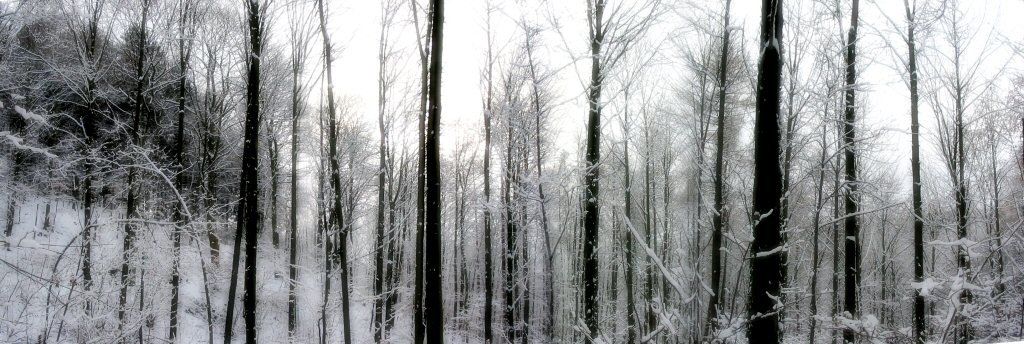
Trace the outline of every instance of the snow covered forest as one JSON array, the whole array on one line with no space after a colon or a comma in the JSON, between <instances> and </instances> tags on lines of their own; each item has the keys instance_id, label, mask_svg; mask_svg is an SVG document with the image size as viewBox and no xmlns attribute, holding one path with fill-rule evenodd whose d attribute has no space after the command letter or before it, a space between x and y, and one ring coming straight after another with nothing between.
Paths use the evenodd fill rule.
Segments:
<instances>
[{"instance_id":1,"label":"snow covered forest","mask_svg":"<svg viewBox=\"0 0 1024 344\"><path fill-rule=\"evenodd\" d=\"M951 343L981 343L1024 340L1024 68L1024 1L1014 0L75 0L0 0L0 335L0 343Z\"/></svg>"}]
</instances>

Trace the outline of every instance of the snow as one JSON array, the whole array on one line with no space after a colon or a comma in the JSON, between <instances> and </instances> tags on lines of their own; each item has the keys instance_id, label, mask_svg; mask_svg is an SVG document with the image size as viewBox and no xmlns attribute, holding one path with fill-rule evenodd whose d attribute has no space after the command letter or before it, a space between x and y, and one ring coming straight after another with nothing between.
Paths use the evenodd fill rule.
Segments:
<instances>
[{"instance_id":1,"label":"snow","mask_svg":"<svg viewBox=\"0 0 1024 344\"><path fill-rule=\"evenodd\" d=\"M46 156L46 157L54 160L57 156L51 153L46 149L30 146L23 143L23 139L13 135L6 131L2 131L4 132L0 132L0 136L5 137L15 148L29 151Z\"/></svg>"},{"instance_id":2,"label":"snow","mask_svg":"<svg viewBox=\"0 0 1024 344\"><path fill-rule=\"evenodd\" d=\"M772 249L772 250L761 252L756 253L755 256L756 258L760 258L776 254L782 251L783 251L784 247L785 246L781 245Z\"/></svg>"},{"instance_id":3,"label":"snow","mask_svg":"<svg viewBox=\"0 0 1024 344\"><path fill-rule=\"evenodd\" d=\"M19 106L14 106L14 110L19 114L27 121L34 121L46 124L46 119L42 116L34 113L23 108Z\"/></svg>"},{"instance_id":4,"label":"snow","mask_svg":"<svg viewBox=\"0 0 1024 344\"><path fill-rule=\"evenodd\" d=\"M929 296L932 289L936 288L937 286L941 285L941 283L930 277L921 282L911 282L911 288L915 289L919 289L922 296Z\"/></svg>"}]
</instances>

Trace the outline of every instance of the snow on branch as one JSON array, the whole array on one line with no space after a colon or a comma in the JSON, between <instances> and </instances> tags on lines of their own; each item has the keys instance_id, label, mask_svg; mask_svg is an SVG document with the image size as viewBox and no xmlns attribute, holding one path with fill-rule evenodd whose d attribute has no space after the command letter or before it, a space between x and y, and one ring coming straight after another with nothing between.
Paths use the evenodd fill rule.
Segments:
<instances>
[{"instance_id":1,"label":"snow on branch","mask_svg":"<svg viewBox=\"0 0 1024 344\"><path fill-rule=\"evenodd\" d=\"M656 264L663 277L670 283L677 293L682 299L688 299L689 297L684 291L681 284L664 265L662 261L652 249L646 245L645 239L641 237L634 227L629 221L625 221L626 217L624 211L620 208L624 215L619 218L622 218L624 223L630 232L646 253Z\"/></svg>"},{"instance_id":2,"label":"snow on branch","mask_svg":"<svg viewBox=\"0 0 1024 344\"><path fill-rule=\"evenodd\" d=\"M27 121L32 122L39 122L45 125L48 125L46 119L41 115L34 113L23 108L19 106L14 106L14 110L20 115Z\"/></svg>"},{"instance_id":3,"label":"snow on branch","mask_svg":"<svg viewBox=\"0 0 1024 344\"><path fill-rule=\"evenodd\" d=\"M43 155L48 158L53 159L58 157L47 150L43 148L34 147L24 144L22 138L12 135L10 132L4 131L0 132L0 136L4 136L11 145L18 149L31 151L31 152Z\"/></svg>"}]
</instances>

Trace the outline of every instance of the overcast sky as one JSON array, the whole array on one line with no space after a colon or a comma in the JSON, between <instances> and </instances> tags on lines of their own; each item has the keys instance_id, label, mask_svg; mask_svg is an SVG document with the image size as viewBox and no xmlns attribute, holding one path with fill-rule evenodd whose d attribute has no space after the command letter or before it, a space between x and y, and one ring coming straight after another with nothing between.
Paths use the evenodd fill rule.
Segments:
<instances>
[{"instance_id":1,"label":"overcast sky","mask_svg":"<svg viewBox=\"0 0 1024 344\"><path fill-rule=\"evenodd\" d=\"M585 123L584 79L589 76L589 62L581 58L586 52L585 0L565 0L538 3L534 1L494 1L500 11L492 17L498 48L512 49L521 38L512 21L522 16L546 27L543 36L546 47L542 55L546 65L559 73L554 85L558 105L552 110L559 133L555 140L567 151L574 152ZM861 99L865 100L862 125L887 133L880 140L880 150L892 150L888 160L902 170L909 158L909 95L891 48L886 46L883 36L893 34L887 15L902 26L903 8L900 0L861 0L861 40L859 44ZM470 130L476 136L481 130L481 75L486 47L485 22L485 0L447 0L445 7L442 136L442 150L448 150ZM376 121L377 50L381 7L378 1L331 1L331 32L338 47L343 50L335 64L335 76L340 94L352 98L355 112L372 124ZM986 49L992 51L983 67L989 69L1006 66L1006 73L1021 73L1019 60L1009 63L1013 53L1005 41L1024 43L1024 26L1018 23L1024 16L1024 0L963 0L961 6L967 11L968 21L980 31L970 48L971 57ZM719 4L713 1L665 1L674 7L652 34L651 40L659 42L672 35L692 33L684 16L694 8L718 8ZM760 6L759 0L734 0L732 14L734 26L742 26L748 55L756 51ZM418 77L417 62L412 40L404 37L399 44L407 49L406 74L413 83ZM934 119L926 105L922 104L922 120L927 136ZM677 81L653 77L651 88L667 90ZM678 54L662 51L668 60L661 68L682 69L680 62L670 60ZM906 46L894 35L887 39L900 54L906 55ZM410 15L407 6L398 17L400 21L409 21ZM561 31L552 29L552 18L557 18ZM994 69L980 73L986 78L995 74ZM921 49L932 49L934 44L923 42ZM925 137L924 145L928 146L935 142ZM925 147L925 154L933 154L933 148ZM402 30L411 35L411 26ZM922 71L922 78L928 78L927 71ZM936 34L931 42L941 39ZM842 21L848 25L848 16ZM814 3L804 0L803 5Z\"/></svg>"}]
</instances>

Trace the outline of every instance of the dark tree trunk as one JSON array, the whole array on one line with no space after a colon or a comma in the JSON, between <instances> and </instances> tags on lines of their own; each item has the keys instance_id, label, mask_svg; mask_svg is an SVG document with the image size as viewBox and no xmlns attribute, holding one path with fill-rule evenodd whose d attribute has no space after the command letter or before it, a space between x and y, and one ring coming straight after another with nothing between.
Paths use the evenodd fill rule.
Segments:
<instances>
[{"instance_id":1,"label":"dark tree trunk","mask_svg":"<svg viewBox=\"0 0 1024 344\"><path fill-rule=\"evenodd\" d=\"M327 23L324 8L324 0L317 1L323 47L324 60L328 86L327 90L328 118L328 156L330 168L330 181L333 197L330 216L331 222L328 227L330 232L337 231L338 238L334 252L328 251L337 254L338 264L341 286L341 299L343 330L344 343L351 343L351 333L349 303L349 279L348 275L349 267L347 260L347 240L348 230L345 226L342 198L342 188L340 172L338 141L338 129L334 96L333 79L333 74L332 70L333 62L330 39L326 27Z\"/></svg>"},{"instance_id":2,"label":"dark tree trunk","mask_svg":"<svg viewBox=\"0 0 1024 344\"><path fill-rule=\"evenodd\" d=\"M494 284L493 280L491 210L490 204L491 200L490 162L491 158L491 122L494 110L492 106L493 96L493 67L494 63L492 35L490 26L491 22L490 11L488 11L487 22L487 60L486 75L487 85L484 114L484 156L483 160L484 200L483 212L484 270L484 286L485 290L483 322L484 332L484 344L491 344L493 340L493 294Z\"/></svg>"},{"instance_id":3,"label":"dark tree trunk","mask_svg":"<svg viewBox=\"0 0 1024 344\"><path fill-rule=\"evenodd\" d=\"M502 182L505 236L505 247L503 252L504 262L504 305L503 316L505 323L505 342L514 344L518 338L518 327L516 321L517 310L522 301L519 297L519 289L520 265L518 249L519 239L519 223L516 210L518 203L515 196L519 194L514 190L519 187L518 164L513 154L517 136L514 130L514 113L509 112L505 114L506 143L505 150L504 176ZM504 85L506 97L505 104L513 103L513 92L514 74L510 72L507 77Z\"/></svg>"},{"instance_id":4,"label":"dark tree trunk","mask_svg":"<svg viewBox=\"0 0 1024 344\"><path fill-rule=\"evenodd\" d=\"M722 238L725 225L724 171L725 131L726 91L729 47L730 41L729 15L731 0L727 0L725 4L724 19L722 24L723 36L718 74L717 86L719 93L718 98L718 111L716 131L716 148L714 196L715 206L712 219L713 227L711 250L711 294L709 298L707 316L708 336L713 339L718 329L717 319L720 308L719 303L722 291Z\"/></svg>"},{"instance_id":5,"label":"dark tree trunk","mask_svg":"<svg viewBox=\"0 0 1024 344\"><path fill-rule=\"evenodd\" d=\"M955 79L954 84L955 118L953 138L953 146L955 150L952 154L952 178L954 182L954 197L956 204L956 219L957 237L960 241L957 247L957 277L968 283L972 277L971 258L967 250L967 244L963 242L968 238L968 223L969 211L966 174L966 160L964 142L964 132L965 126L964 117L966 109L965 93L966 83L961 73L961 58L965 42L960 42L960 36L956 36L951 43L955 50L953 55ZM963 315L964 307L973 302L973 295L971 289L964 288L960 291L955 328L956 332L955 341L961 344L966 344L974 338L974 330L969 317ZM959 26L958 12L954 10L952 20L954 26Z\"/></svg>"},{"instance_id":6,"label":"dark tree trunk","mask_svg":"<svg viewBox=\"0 0 1024 344\"><path fill-rule=\"evenodd\" d=\"M627 328L627 343L631 344L635 343L640 330L636 323L638 316L634 299L635 261L633 251L633 233L624 233L623 254L625 261L626 320ZM624 88L625 109L623 116L623 175L624 203L623 207L625 220L628 224L624 230L629 231L633 228L631 180L631 173L629 155L629 112L628 108L629 102L629 91Z\"/></svg>"},{"instance_id":7,"label":"dark tree trunk","mask_svg":"<svg viewBox=\"0 0 1024 344\"><path fill-rule=\"evenodd\" d=\"M779 113L782 64L781 53L783 19L782 14L782 0L762 0L762 7L760 43L763 49L760 57L756 105L755 134L755 150L753 194L753 206L754 236L751 245L752 256L750 274L751 278L748 305L748 316L750 320L747 336L750 343L781 343L780 311L777 304L781 293L784 271L784 242L781 231L779 212L781 192L781 173L779 165L780 142Z\"/></svg>"},{"instance_id":8,"label":"dark tree trunk","mask_svg":"<svg viewBox=\"0 0 1024 344\"><path fill-rule=\"evenodd\" d=\"M224 340L224 344L231 344L231 340L233 331L235 310L235 303L237 292L237 282L240 259L242 250L241 245L243 241L244 229L245 222L242 217L245 213L245 208L246 198L244 197L247 185L245 182L246 174L242 172L241 176L242 180L239 185L239 191L241 195L237 207L237 213L238 219L236 223L236 230L233 249L232 261L225 319Z\"/></svg>"},{"instance_id":9,"label":"dark tree trunk","mask_svg":"<svg viewBox=\"0 0 1024 344\"><path fill-rule=\"evenodd\" d=\"M181 10L178 36L179 64L178 97L175 157L177 169L174 181L174 185L178 195L183 195L185 170L184 151L184 123L186 107L186 94L188 65L191 54L186 48L186 23L191 13L191 2L185 1ZM180 271L180 254L182 227L186 225L183 218L184 197L175 201L173 241L173 260L172 264L169 338L172 342L177 336L178 322Z\"/></svg>"},{"instance_id":10,"label":"dark tree trunk","mask_svg":"<svg viewBox=\"0 0 1024 344\"><path fill-rule=\"evenodd\" d=\"M439 144L440 135L442 46L444 15L444 0L431 0L431 41L429 83L429 114L425 142L426 164L425 235L425 256L424 277L425 301L421 312L434 315L426 319L426 338L428 343L433 344L444 343L444 328L442 290L441 235L441 190Z\"/></svg>"},{"instance_id":11,"label":"dark tree trunk","mask_svg":"<svg viewBox=\"0 0 1024 344\"><path fill-rule=\"evenodd\" d=\"M414 252L415 261L414 266L415 271L414 276L415 280L413 305L414 311L413 325L414 329L414 344L423 344L426 334L424 314L424 257L425 185L426 181L425 174L426 154L425 150L426 132L426 122L429 87L429 54L431 35L433 27L430 23L427 27L426 44L421 41L418 19L419 11L416 1L411 1L414 24L417 35L417 44L420 57L421 77L420 107L418 114L418 143L419 149L417 153L418 162L417 166L416 213ZM433 1L429 8L433 9Z\"/></svg>"},{"instance_id":12,"label":"dark tree trunk","mask_svg":"<svg viewBox=\"0 0 1024 344\"><path fill-rule=\"evenodd\" d=\"M815 208L812 227L812 265L811 269L809 317L808 344L815 344L817 319L817 306L818 300L817 296L818 286L818 269L820 265L819 232L821 211L823 207L823 199L825 175L825 164L828 158L827 153L828 153L826 141L827 137L827 126L822 126L822 130L821 143L822 149L818 166L818 175L817 188L815 200Z\"/></svg>"},{"instance_id":13,"label":"dark tree trunk","mask_svg":"<svg viewBox=\"0 0 1024 344\"><path fill-rule=\"evenodd\" d=\"M303 30L293 29L292 34L290 67L292 72L291 107L291 150L290 203L291 207L289 217L289 288L288 311L288 322L289 340L295 340L298 323L297 295L296 291L298 284L298 196L299 170L298 170L300 123L305 101L304 90L299 80L303 73L306 59L308 39L304 32L306 27L302 26Z\"/></svg>"},{"instance_id":14,"label":"dark tree trunk","mask_svg":"<svg viewBox=\"0 0 1024 344\"><path fill-rule=\"evenodd\" d=\"M248 56L248 73L247 77L246 110L241 183L245 185L240 198L244 199L243 213L238 216L238 222L244 223L245 247L245 263L243 293L243 314L247 344L255 344L257 340L256 315L257 297L256 279L259 219L258 194L258 150L260 115L260 69L262 53L262 38L264 9L260 5L259 0L248 0L248 18L250 49Z\"/></svg>"},{"instance_id":15,"label":"dark tree trunk","mask_svg":"<svg viewBox=\"0 0 1024 344\"><path fill-rule=\"evenodd\" d=\"M852 0L851 22L847 39L846 59L845 110L843 144L844 142L845 172L845 186L844 207L845 213L844 226L845 230L844 283L844 303L845 309L854 319L858 319L860 315L858 304L858 293L861 277L860 240L859 208L859 195L857 194L859 187L856 158L857 158L855 126L856 122L856 58L857 30L859 20L859 0ZM851 343L855 341L855 331L851 328L844 328L843 334L844 342Z\"/></svg>"},{"instance_id":16,"label":"dark tree trunk","mask_svg":"<svg viewBox=\"0 0 1024 344\"><path fill-rule=\"evenodd\" d=\"M83 225L81 253L82 257L81 268L84 292L89 292L92 285L92 226L93 194L92 187L94 162L91 151L96 131L95 121L101 116L97 108L96 99L96 81L94 75L89 75L86 82L86 108L82 121L85 145L81 148L84 156L83 169L82 197L83 205ZM100 8L96 8L89 19L83 42L86 60L82 62L82 67L88 69L96 62L98 37L99 33L99 17L102 12ZM91 303L87 300L84 307L88 315L91 311Z\"/></svg>"},{"instance_id":17,"label":"dark tree trunk","mask_svg":"<svg viewBox=\"0 0 1024 344\"><path fill-rule=\"evenodd\" d=\"M593 24L589 32L591 60L591 78L587 97L589 104L586 137L585 169L584 173L583 216L582 250L583 268L582 281L583 287L583 319L586 326L586 341L592 344L599 334L598 319L599 306L597 301L599 270L597 253L599 244L599 173L601 126L601 99L603 79L602 66L602 44L604 40L604 18L605 0L596 0L591 13L587 14L592 17Z\"/></svg>"},{"instance_id":18,"label":"dark tree trunk","mask_svg":"<svg viewBox=\"0 0 1024 344\"><path fill-rule=\"evenodd\" d=\"M270 216L269 225L271 233L271 241L274 249L279 249L281 240L280 233L278 229L278 199L280 187L280 154L281 148L275 133L271 130L267 130L268 158L271 185L270 190L270 205L268 211ZM279 124L272 120L269 124L271 127Z\"/></svg>"},{"instance_id":19,"label":"dark tree trunk","mask_svg":"<svg viewBox=\"0 0 1024 344\"><path fill-rule=\"evenodd\" d=\"M542 121L545 111L542 107L540 78L537 74L536 61L534 57L535 42L533 36L528 36L526 40L526 51L529 62L529 71L532 84L531 90L534 115L534 141L537 181L538 201L541 215L540 224L546 247L545 254L547 298L547 317L544 327L544 333L549 340L553 340L553 329L555 296L554 285L554 269L553 262L554 248L551 243L549 229L549 222L546 204L547 200L544 189L542 149Z\"/></svg>"},{"instance_id":20,"label":"dark tree trunk","mask_svg":"<svg viewBox=\"0 0 1024 344\"><path fill-rule=\"evenodd\" d=\"M380 41L378 48L379 69L378 76L378 124L380 139L378 157L377 186L376 232L374 285L374 309L372 327L374 334L374 341L380 343L384 337L384 291L385 259L384 255L387 247L392 245L385 232L386 225L385 216L388 195L386 195L386 175L390 168L387 163L388 148L386 118L388 89L387 70L388 53L387 48L388 22L384 22L381 27ZM389 14L382 11L385 18L389 18Z\"/></svg>"},{"instance_id":21,"label":"dark tree trunk","mask_svg":"<svg viewBox=\"0 0 1024 344\"><path fill-rule=\"evenodd\" d=\"M924 227L921 182L919 124L919 103L916 44L915 39L916 25L915 10L911 8L908 1L904 0L904 4L907 22L908 66L911 108L910 112L912 145L911 149L912 189L912 203L914 218L913 228L914 242L914 282L921 283L924 279L924 242L923 237ZM920 289L914 288L913 315L913 336L916 344L924 344L926 336L925 301Z\"/></svg>"},{"instance_id":22,"label":"dark tree trunk","mask_svg":"<svg viewBox=\"0 0 1024 344\"><path fill-rule=\"evenodd\" d=\"M126 216L122 246L122 258L120 276L121 286L119 296L119 309L118 313L119 331L123 333L127 308L127 296L130 279L131 260L134 254L134 244L136 233L136 225L135 220L138 216L138 203L137 170L130 162L127 174L127 193L125 202ZM145 74L148 17L150 4L149 0L143 0L142 5L142 15L140 23L140 29L136 48L135 74L136 82L134 94L133 115L133 121L129 133L130 150L136 150L141 148L140 135L140 127L146 110L145 97L144 93L147 86L147 78Z\"/></svg>"},{"instance_id":23,"label":"dark tree trunk","mask_svg":"<svg viewBox=\"0 0 1024 344\"><path fill-rule=\"evenodd\" d=\"M832 238L832 253L833 255L831 280L832 288L832 318L833 322L837 322L842 312L842 308L839 295L840 291L840 278L841 272L840 260L841 254L840 245L841 239L839 221L833 221L831 226ZM840 183L841 175L841 163L837 158L833 165L832 212L833 219L839 219L841 215L840 201L841 195L841 187ZM837 127L836 133L837 150L842 150L841 140L842 134L841 129ZM833 327L832 332L832 337L834 343L839 338L839 327Z\"/></svg>"}]
</instances>

